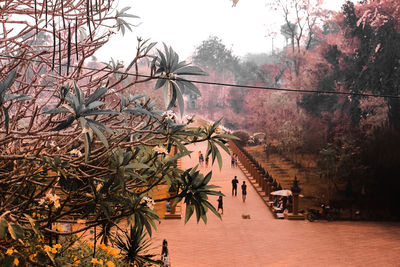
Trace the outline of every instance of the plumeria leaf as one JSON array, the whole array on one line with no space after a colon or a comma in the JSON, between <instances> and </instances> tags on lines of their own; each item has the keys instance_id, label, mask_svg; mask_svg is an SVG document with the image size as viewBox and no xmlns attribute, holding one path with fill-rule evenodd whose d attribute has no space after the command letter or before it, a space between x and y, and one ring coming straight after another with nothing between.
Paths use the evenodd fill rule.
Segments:
<instances>
[{"instance_id":1,"label":"plumeria leaf","mask_svg":"<svg viewBox=\"0 0 400 267\"><path fill-rule=\"evenodd\" d=\"M154 90L155 88L155 90L160 88L165 85L165 84L167 80L168 79L163 78L159 78L156 83Z\"/></svg>"},{"instance_id":2,"label":"plumeria leaf","mask_svg":"<svg viewBox=\"0 0 400 267\"><path fill-rule=\"evenodd\" d=\"M99 138L100 140L108 150L109 146L107 139L100 129L93 123L92 123L88 121L88 124L89 126L93 131Z\"/></svg>"},{"instance_id":3,"label":"plumeria leaf","mask_svg":"<svg viewBox=\"0 0 400 267\"><path fill-rule=\"evenodd\" d=\"M60 107L62 108L56 108L43 112L45 114L55 114L66 113L70 113L70 110L66 108Z\"/></svg>"},{"instance_id":4,"label":"plumeria leaf","mask_svg":"<svg viewBox=\"0 0 400 267\"><path fill-rule=\"evenodd\" d=\"M10 88L14 81L16 77L17 71L16 69L12 69L14 70L10 71L6 78L5 78L3 83L1 83L0 93L1 93Z\"/></svg>"},{"instance_id":5,"label":"plumeria leaf","mask_svg":"<svg viewBox=\"0 0 400 267\"><path fill-rule=\"evenodd\" d=\"M9 116L8 109L4 107L2 107L2 111L4 116L4 127L6 131L7 132L8 132L9 124L10 117Z\"/></svg>"},{"instance_id":6,"label":"plumeria leaf","mask_svg":"<svg viewBox=\"0 0 400 267\"><path fill-rule=\"evenodd\" d=\"M208 74L199 68L200 67L194 66L185 66L175 71L174 74L183 75L206 75Z\"/></svg>"},{"instance_id":7,"label":"plumeria leaf","mask_svg":"<svg viewBox=\"0 0 400 267\"><path fill-rule=\"evenodd\" d=\"M125 112L137 115L147 115L151 117L153 117L153 114L149 111L145 109L141 108L127 108L122 111Z\"/></svg>"},{"instance_id":8,"label":"plumeria leaf","mask_svg":"<svg viewBox=\"0 0 400 267\"><path fill-rule=\"evenodd\" d=\"M62 121L58 126L51 130L54 131L60 131L65 129L72 125L73 121L74 123L75 117L73 116L69 116L66 120Z\"/></svg>"},{"instance_id":9,"label":"plumeria leaf","mask_svg":"<svg viewBox=\"0 0 400 267\"><path fill-rule=\"evenodd\" d=\"M103 110L92 110L86 111L82 113L83 116L87 116L104 115L116 115L120 113L118 112L113 110L105 109Z\"/></svg>"},{"instance_id":10,"label":"plumeria leaf","mask_svg":"<svg viewBox=\"0 0 400 267\"><path fill-rule=\"evenodd\" d=\"M96 89L88 98L85 103L85 105L88 105L102 97L108 90L108 88L106 87L103 87Z\"/></svg>"}]
</instances>

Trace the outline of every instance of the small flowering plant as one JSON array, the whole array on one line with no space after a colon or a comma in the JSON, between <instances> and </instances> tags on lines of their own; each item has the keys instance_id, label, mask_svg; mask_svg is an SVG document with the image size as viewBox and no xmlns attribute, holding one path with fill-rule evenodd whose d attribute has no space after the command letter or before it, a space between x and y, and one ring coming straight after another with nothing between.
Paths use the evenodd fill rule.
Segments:
<instances>
[{"instance_id":1,"label":"small flowering plant","mask_svg":"<svg viewBox=\"0 0 400 267\"><path fill-rule=\"evenodd\" d=\"M84 267L89 266L122 267L128 267L128 264L124 262L122 258L120 257L120 253L118 249L110 245L107 245L103 243L97 244L96 249L95 248L93 242L77 242L72 246L65 250L63 254L57 254L57 258L55 258L55 262L59 265L56 266L75 266ZM53 250L54 246L50 248L50 253L52 253L51 250ZM57 251L60 251L60 248L57 248Z\"/></svg>"},{"instance_id":2,"label":"small flowering plant","mask_svg":"<svg viewBox=\"0 0 400 267\"><path fill-rule=\"evenodd\" d=\"M194 116L190 115L185 114L187 115L185 115L186 123L186 124L190 124L195 122Z\"/></svg>"},{"instance_id":3,"label":"small flowering plant","mask_svg":"<svg viewBox=\"0 0 400 267\"><path fill-rule=\"evenodd\" d=\"M162 145L158 145L154 147L153 150L159 154L166 154L164 155L168 154L168 150L163 146Z\"/></svg>"},{"instance_id":4,"label":"small flowering plant","mask_svg":"<svg viewBox=\"0 0 400 267\"><path fill-rule=\"evenodd\" d=\"M155 203L153 199L147 196L145 196L140 200L140 204L141 204L147 207L152 210L154 209Z\"/></svg>"},{"instance_id":5,"label":"small flowering plant","mask_svg":"<svg viewBox=\"0 0 400 267\"><path fill-rule=\"evenodd\" d=\"M49 193L46 194L45 197L39 200L39 205L43 205L48 206L54 205L54 206L56 209L60 207L59 199L61 198L55 194L53 194L49 192Z\"/></svg>"},{"instance_id":6,"label":"small flowering plant","mask_svg":"<svg viewBox=\"0 0 400 267\"><path fill-rule=\"evenodd\" d=\"M171 110L168 110L164 112L163 115L165 118L170 120L175 121L177 117L175 113Z\"/></svg>"}]
</instances>

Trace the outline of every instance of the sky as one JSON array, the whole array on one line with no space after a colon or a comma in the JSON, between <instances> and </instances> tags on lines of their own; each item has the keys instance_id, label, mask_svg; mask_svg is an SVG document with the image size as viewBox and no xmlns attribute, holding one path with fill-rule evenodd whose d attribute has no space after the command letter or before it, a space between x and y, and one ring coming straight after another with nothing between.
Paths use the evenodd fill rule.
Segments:
<instances>
[{"instance_id":1,"label":"sky","mask_svg":"<svg viewBox=\"0 0 400 267\"><path fill-rule=\"evenodd\" d=\"M232 50L233 54L241 57L249 53L270 53L272 46L272 38L266 34L269 30L279 29L283 22L282 17L271 12L266 5L267 0L239 0L236 7L232 7L232 0L119 0L117 10L130 6L128 13L136 15L141 19L130 19L131 24L141 24L133 28L133 32L126 32L124 36L120 33L113 36L109 43L99 50L96 56L102 61L108 61L111 57L115 60L133 60L138 37L160 43L164 42L175 50L182 60L189 58L200 44L211 36L216 36L220 38L227 48ZM339 10L345 0L325 0L327 9ZM278 36L274 41L275 49L283 44L283 38Z\"/></svg>"}]
</instances>

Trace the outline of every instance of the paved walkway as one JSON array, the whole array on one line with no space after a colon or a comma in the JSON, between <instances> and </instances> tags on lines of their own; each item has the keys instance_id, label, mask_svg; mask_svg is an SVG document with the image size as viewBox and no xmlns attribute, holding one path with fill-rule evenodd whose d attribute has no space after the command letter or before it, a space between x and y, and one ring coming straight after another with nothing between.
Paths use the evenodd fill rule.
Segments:
<instances>
[{"instance_id":1,"label":"paved walkway","mask_svg":"<svg viewBox=\"0 0 400 267\"><path fill-rule=\"evenodd\" d=\"M248 184L248 194L246 203L242 203L240 191L237 197L231 197L231 179L237 175L241 185L246 176L237 168L230 168L230 156L224 153L223 158L224 166L221 172L216 165L212 167L200 169L205 172L213 170L212 183L221 187L221 191L225 194L223 219L219 220L215 215L209 213L207 226L202 221L197 225L195 214L185 226L183 220L163 220L153 236L153 245L161 244L165 237L168 241L171 263L173 267L202 266L316 266L400 266L400 223L362 222L336 222L316 221L312 223L305 221L276 220L250 184ZM197 144L188 148L194 152L192 158L185 158L182 162L182 168L188 168L197 164L197 151L206 151L206 144ZM217 198L211 196L210 201L217 207ZM250 214L251 219L242 219L242 214Z\"/></svg>"}]
</instances>

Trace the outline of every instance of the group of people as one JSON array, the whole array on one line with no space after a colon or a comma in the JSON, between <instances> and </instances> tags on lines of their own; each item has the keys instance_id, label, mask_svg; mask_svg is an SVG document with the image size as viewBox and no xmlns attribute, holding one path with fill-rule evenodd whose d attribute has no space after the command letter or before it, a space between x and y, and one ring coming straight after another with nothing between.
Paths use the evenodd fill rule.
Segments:
<instances>
[{"instance_id":1,"label":"group of people","mask_svg":"<svg viewBox=\"0 0 400 267\"><path fill-rule=\"evenodd\" d=\"M237 196L237 185L239 182L237 178L237 176L234 176L233 180L232 178L232 196ZM244 180L243 183L241 186L242 194L242 198L243 202L245 202L247 194L247 186Z\"/></svg>"},{"instance_id":2,"label":"group of people","mask_svg":"<svg viewBox=\"0 0 400 267\"><path fill-rule=\"evenodd\" d=\"M167 244L167 242L164 238L162 248L161 259L163 263L162 267L170 267L170 262L169 258ZM203 166L205 161L206 168L208 166L209 160L208 156L204 160L204 156L201 151L198 152L199 166ZM232 182L232 196L237 196L237 189L239 182L239 181L235 175L234 177L231 182ZM245 181L244 180L241 186L242 198L243 203L245 203L247 195L247 185ZM219 196L217 201L218 203L218 207L217 212L221 211L221 214L223 214L223 197ZM233 167L237 166L238 158L238 157L234 152L232 155L231 162L231 166Z\"/></svg>"},{"instance_id":3,"label":"group of people","mask_svg":"<svg viewBox=\"0 0 400 267\"><path fill-rule=\"evenodd\" d=\"M232 180L232 196L237 196L237 186L239 182L239 181L237 178L237 176L233 176L235 177ZM242 198L243 204L246 200L247 192L247 185L245 181L244 180L241 186L242 196ZM221 214L223 214L223 197L221 196L220 195L217 201L218 201L218 207L217 211L220 211L221 209ZM221 194L221 191L220 192Z\"/></svg>"},{"instance_id":4,"label":"group of people","mask_svg":"<svg viewBox=\"0 0 400 267\"><path fill-rule=\"evenodd\" d=\"M207 156L204 160L204 157L201 151L199 151L198 154L199 161L199 165L202 166L204 165L204 161L205 163L205 167L208 167L209 161L209 157Z\"/></svg>"},{"instance_id":5,"label":"group of people","mask_svg":"<svg viewBox=\"0 0 400 267\"><path fill-rule=\"evenodd\" d=\"M292 203L292 198L291 196L287 197L288 196L284 196L278 197L280 196L275 196L274 200L272 205L273 205L274 212L278 213L282 213L287 212L287 210L291 207Z\"/></svg>"}]
</instances>

